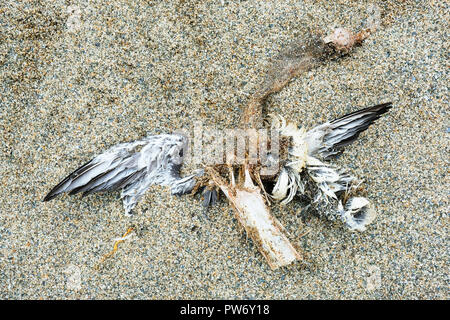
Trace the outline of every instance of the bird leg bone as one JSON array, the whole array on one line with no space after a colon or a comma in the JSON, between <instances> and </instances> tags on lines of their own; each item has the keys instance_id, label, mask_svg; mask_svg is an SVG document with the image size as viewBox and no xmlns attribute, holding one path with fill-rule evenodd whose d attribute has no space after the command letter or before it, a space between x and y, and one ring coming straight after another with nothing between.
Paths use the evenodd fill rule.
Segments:
<instances>
[{"instance_id":1,"label":"bird leg bone","mask_svg":"<svg viewBox=\"0 0 450 320\"><path fill-rule=\"evenodd\" d=\"M327 37L314 36L304 39L297 39L288 45L279 55L274 58L272 63L267 70L265 78L256 92L252 95L248 104L241 117L241 126L248 128L260 128L263 124L263 106L270 95L280 91L295 77L314 68L319 66L325 61L334 59L347 54L356 46L359 45L376 30L373 28L367 28L355 33L344 28L335 28Z\"/></svg>"},{"instance_id":2,"label":"bird leg bone","mask_svg":"<svg viewBox=\"0 0 450 320\"><path fill-rule=\"evenodd\" d=\"M238 184L229 183L213 168L207 168L207 171L214 183L221 189L232 205L237 219L252 239L267 261L272 270L288 265L297 260L301 259L300 255L292 245L284 233L284 228L276 218L272 216L259 187L253 183L248 167L244 166L244 181L238 181Z\"/></svg>"}]
</instances>

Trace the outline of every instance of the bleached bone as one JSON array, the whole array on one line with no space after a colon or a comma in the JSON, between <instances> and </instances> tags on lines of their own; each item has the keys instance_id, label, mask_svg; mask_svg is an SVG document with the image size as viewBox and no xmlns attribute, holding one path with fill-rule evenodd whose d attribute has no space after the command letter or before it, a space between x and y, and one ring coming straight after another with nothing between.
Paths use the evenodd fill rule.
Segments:
<instances>
[{"instance_id":1,"label":"bleached bone","mask_svg":"<svg viewBox=\"0 0 450 320\"><path fill-rule=\"evenodd\" d=\"M249 169L245 168L245 178L243 186L230 185L226 183L215 173L213 173L213 179L227 197L234 209L237 219L254 242L267 261L272 270L288 265L297 260L301 259L300 255L292 245L284 233L284 228L276 218L272 216L269 209L266 205L260 188L254 184L250 176Z\"/></svg>"}]
</instances>

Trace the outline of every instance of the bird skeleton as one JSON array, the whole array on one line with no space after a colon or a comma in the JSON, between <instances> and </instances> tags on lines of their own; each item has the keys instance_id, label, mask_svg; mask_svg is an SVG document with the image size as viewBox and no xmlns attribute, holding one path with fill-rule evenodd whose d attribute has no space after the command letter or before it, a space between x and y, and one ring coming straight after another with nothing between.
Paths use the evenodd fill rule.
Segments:
<instances>
[{"instance_id":1,"label":"bird skeleton","mask_svg":"<svg viewBox=\"0 0 450 320\"><path fill-rule=\"evenodd\" d=\"M306 197L316 209L330 219L340 218L350 230L364 231L375 216L373 205L365 198L355 195L362 183L345 171L326 161L341 152L344 147L355 141L358 135L390 108L390 102L360 110L308 130L277 115L271 115L271 129L281 137L280 152L281 167L275 173L265 174L261 169L263 165L262 157L252 162L247 152L242 163L228 162L224 164L206 165L186 177L180 177L180 171L188 141L182 134L166 134L151 136L138 141L116 145L80 167L55 186L43 200L48 201L63 193L88 195L95 192L120 190L125 213L129 215L151 185L169 186L173 195L195 193L202 189L204 197L203 205L207 207L214 204L217 200L219 190L226 196L234 210L237 219L252 239L272 269L288 265L297 260L301 260L301 255L288 239L281 224L270 212L269 205L275 201L286 206L295 196ZM261 87L252 97L241 118L241 128L256 129L263 126L262 107L269 95L282 89L294 76L318 66L324 61L337 58L350 52L354 46L361 43L373 30L368 29L355 34L339 27L326 37L310 39L304 42L295 42L277 57ZM269 195L265 189L263 181L274 181L274 186ZM250 140L260 143L261 138L254 129Z\"/></svg>"}]
</instances>

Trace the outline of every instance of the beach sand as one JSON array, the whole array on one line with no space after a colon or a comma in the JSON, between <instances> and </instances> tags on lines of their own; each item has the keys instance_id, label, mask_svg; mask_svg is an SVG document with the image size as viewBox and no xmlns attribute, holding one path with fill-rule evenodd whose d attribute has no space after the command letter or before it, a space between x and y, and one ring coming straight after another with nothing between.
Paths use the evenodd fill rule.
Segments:
<instances>
[{"instance_id":1,"label":"beach sand","mask_svg":"<svg viewBox=\"0 0 450 320\"><path fill-rule=\"evenodd\" d=\"M450 125L448 115L448 7L441 1L356 2L342 1L107 1L5 1L0 6L0 298L5 299L319 299L448 299L449 240L448 163ZM124 216L119 193L93 195L85 198L64 196L45 203L41 201L47 192L71 171L114 144L135 140L144 136L191 128L195 121L222 129L237 126L243 108L262 80L272 58L292 40L341 26L356 30L373 18L380 19L380 27L367 41L348 56L301 75L267 101L267 109L309 127L363 107L391 101L394 107L349 147L336 162L366 181L370 198L377 208L378 217L365 233L351 233L341 225L313 215L300 215L301 204L293 202L285 207L273 206L273 213L286 228L290 240L300 247L304 261L273 271L238 224L225 198L204 217L199 198L171 196L166 188L152 187L138 206L133 217ZM120 237L132 226L131 237L119 245L117 252L103 262L102 257L113 249L114 239ZM183 171L188 172L196 166L187 166Z\"/></svg>"}]
</instances>

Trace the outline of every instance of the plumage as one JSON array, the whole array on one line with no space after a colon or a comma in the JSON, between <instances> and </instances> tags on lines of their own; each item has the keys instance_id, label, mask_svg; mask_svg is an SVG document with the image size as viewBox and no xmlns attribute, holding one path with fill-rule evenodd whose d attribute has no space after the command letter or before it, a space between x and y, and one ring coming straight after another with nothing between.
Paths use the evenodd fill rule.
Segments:
<instances>
[{"instance_id":1,"label":"plumage","mask_svg":"<svg viewBox=\"0 0 450 320\"><path fill-rule=\"evenodd\" d=\"M360 197L353 197L346 202L345 207L339 202L337 210L346 226L351 230L365 231L367 225L371 223L376 217L376 213L371 204L366 198Z\"/></svg>"},{"instance_id":2,"label":"plumage","mask_svg":"<svg viewBox=\"0 0 450 320\"><path fill-rule=\"evenodd\" d=\"M138 141L116 145L91 160L70 174L52 189L42 201L48 201L63 193L76 194L81 192L85 196L95 192L120 190L124 205L125 213L129 213L151 185L158 184L172 187L172 193L186 193L194 187L196 174L184 178L180 177L179 172L183 158L183 151L187 145L187 140L184 136L175 134L165 134L156 136L151 136Z\"/></svg>"},{"instance_id":3,"label":"plumage","mask_svg":"<svg viewBox=\"0 0 450 320\"><path fill-rule=\"evenodd\" d=\"M326 159L341 152L342 148L350 144L356 140L361 132L365 131L369 126L383 114L387 112L391 107L391 102L382 104L366 108L349 114L329 122L317 126L306 133L306 140L308 147L308 151L309 155L321 158Z\"/></svg>"},{"instance_id":4,"label":"plumage","mask_svg":"<svg viewBox=\"0 0 450 320\"><path fill-rule=\"evenodd\" d=\"M214 206L216 203L218 199L217 189L213 189L205 188L204 193L203 191L204 197L204 201L203 199L202 206L206 209L207 209L211 206Z\"/></svg>"},{"instance_id":5,"label":"plumage","mask_svg":"<svg viewBox=\"0 0 450 320\"><path fill-rule=\"evenodd\" d=\"M171 194L176 195L180 196L191 192L194 188L197 182L196 178L204 175L204 171L203 169L199 169L194 172L194 173L190 175L175 181L171 184Z\"/></svg>"},{"instance_id":6,"label":"plumage","mask_svg":"<svg viewBox=\"0 0 450 320\"><path fill-rule=\"evenodd\" d=\"M271 197L275 200L279 200L282 205L287 204L293 199L297 192L304 193L304 185L301 180L299 172L293 169L288 166L281 168L279 176L276 183L273 188Z\"/></svg>"},{"instance_id":7,"label":"plumage","mask_svg":"<svg viewBox=\"0 0 450 320\"><path fill-rule=\"evenodd\" d=\"M295 194L303 195L305 191L305 183L312 182L316 189L311 200L316 207L327 208L325 215L333 219L338 215L349 229L363 231L366 225L372 221L375 215L370 203L365 197L350 197L362 182L344 170L324 161L342 151L344 147L356 140L360 133L367 129L372 123L391 108L391 103L385 103L353 112L337 119L317 126L307 131L291 122L287 122L281 117L273 117L272 128L277 130L281 136L289 137L291 142L286 163L281 169L272 192L272 198L285 204L291 201Z\"/></svg>"},{"instance_id":8,"label":"plumage","mask_svg":"<svg viewBox=\"0 0 450 320\"><path fill-rule=\"evenodd\" d=\"M273 116L272 128L278 130L279 134L289 138L288 158L279 172L271 195L272 199L287 205L296 194L305 195L306 186L315 185L315 192L310 199L315 207L328 208L326 215L333 219L338 216L351 230L364 230L366 225L373 220L374 210L368 210L370 204L366 198L348 196L360 185L360 181L346 171L325 161L351 143L377 119L391 108L391 103L386 103L360 110L317 126L308 131L279 116ZM156 184L170 187L172 194L179 195L191 192L197 184L197 178L205 175L203 168L183 178L179 174L183 159L184 150L187 146L187 140L184 136L175 134L165 134L146 138L138 141L116 145L78 168L59 183L46 196L43 201L48 201L63 193L75 194L81 193L85 196L96 192L121 190L121 196L126 215L130 213L149 187ZM203 205L207 207L216 203L218 196L216 189L205 187Z\"/></svg>"}]
</instances>

